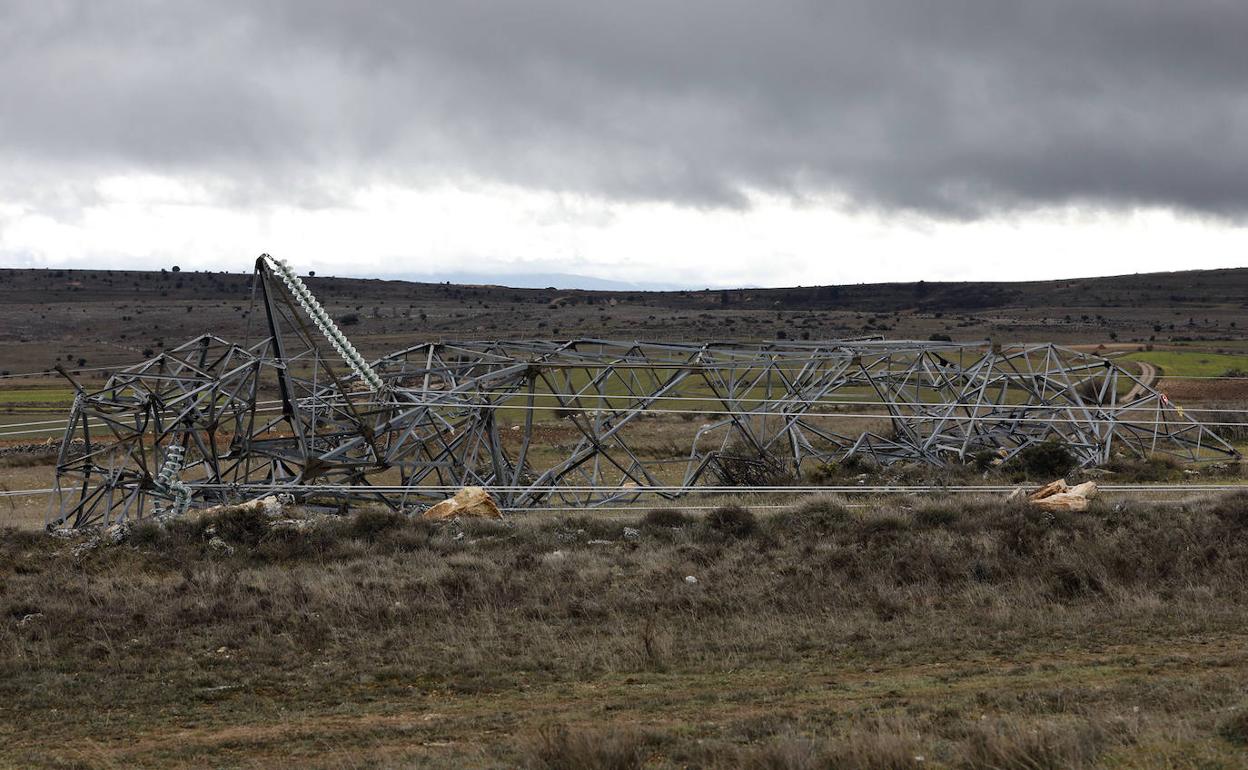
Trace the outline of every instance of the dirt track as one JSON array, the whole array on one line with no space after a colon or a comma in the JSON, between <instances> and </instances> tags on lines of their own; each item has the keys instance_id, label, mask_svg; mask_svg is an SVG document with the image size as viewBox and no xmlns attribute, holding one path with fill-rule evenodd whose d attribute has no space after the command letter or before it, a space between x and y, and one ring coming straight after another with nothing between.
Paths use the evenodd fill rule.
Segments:
<instances>
[{"instance_id":1,"label":"dirt track","mask_svg":"<svg viewBox=\"0 0 1248 770\"><path fill-rule=\"evenodd\" d=\"M1145 395L1145 390L1154 386L1158 378L1158 370L1156 366L1150 363L1142 362L1138 362L1141 371L1138 378L1139 382L1125 395L1124 401L1128 402L1133 401Z\"/></svg>"}]
</instances>

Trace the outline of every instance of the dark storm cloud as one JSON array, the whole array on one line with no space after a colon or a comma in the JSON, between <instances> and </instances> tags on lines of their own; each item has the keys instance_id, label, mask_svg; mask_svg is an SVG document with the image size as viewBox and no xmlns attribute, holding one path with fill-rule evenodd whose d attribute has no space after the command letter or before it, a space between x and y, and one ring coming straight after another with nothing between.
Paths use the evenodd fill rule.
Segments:
<instances>
[{"instance_id":1,"label":"dark storm cloud","mask_svg":"<svg viewBox=\"0 0 1248 770\"><path fill-rule=\"evenodd\" d=\"M968 217L1005 208L1077 202L1105 205L1161 204L1208 213L1240 215L1248 203L1248 2L1196 0L1182 2L1055 0L1040 2L614 2L436 3L291 1L253 3L6 3L0 28L0 156L32 166L228 176L243 190L277 184L314 205L325 178L387 179L416 184L468 176L540 188L703 205L737 204L746 190L843 195L852 204Z\"/></svg>"}]
</instances>

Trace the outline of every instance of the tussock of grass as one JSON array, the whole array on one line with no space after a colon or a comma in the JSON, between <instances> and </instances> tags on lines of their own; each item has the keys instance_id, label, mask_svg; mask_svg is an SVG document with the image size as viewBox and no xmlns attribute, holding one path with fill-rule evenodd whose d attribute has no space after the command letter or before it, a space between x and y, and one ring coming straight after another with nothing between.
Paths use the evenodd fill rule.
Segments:
<instances>
[{"instance_id":1,"label":"tussock of grass","mask_svg":"<svg viewBox=\"0 0 1248 770\"><path fill-rule=\"evenodd\" d=\"M647 528L678 528L683 527L691 523L690 517L681 510L673 508L656 508L646 513L640 523Z\"/></svg>"},{"instance_id":2,"label":"tussock of grass","mask_svg":"<svg viewBox=\"0 0 1248 770\"><path fill-rule=\"evenodd\" d=\"M1082 720L1074 723L1024 723L1006 720L993 720L977 726L971 732L965 747L961 766L967 770L999 770L1003 768L1018 768L1028 770L1075 770L1092 766L1108 742L1109 736L1104 729L1093 723Z\"/></svg>"},{"instance_id":3,"label":"tussock of grass","mask_svg":"<svg viewBox=\"0 0 1248 770\"><path fill-rule=\"evenodd\" d=\"M534 770L640 770L649 754L644 738L633 731L602 733L571 730L562 724L542 729L529 749L525 766Z\"/></svg>"},{"instance_id":4,"label":"tussock of grass","mask_svg":"<svg viewBox=\"0 0 1248 770\"><path fill-rule=\"evenodd\" d=\"M1219 735L1226 740L1236 745L1248 747L1248 706L1241 706L1220 721L1218 728Z\"/></svg>"},{"instance_id":5,"label":"tussock of grass","mask_svg":"<svg viewBox=\"0 0 1248 770\"><path fill-rule=\"evenodd\" d=\"M730 538L745 538L755 534L758 530L757 519L749 509L739 505L729 505L714 509L706 517L705 524L711 531Z\"/></svg>"}]
</instances>

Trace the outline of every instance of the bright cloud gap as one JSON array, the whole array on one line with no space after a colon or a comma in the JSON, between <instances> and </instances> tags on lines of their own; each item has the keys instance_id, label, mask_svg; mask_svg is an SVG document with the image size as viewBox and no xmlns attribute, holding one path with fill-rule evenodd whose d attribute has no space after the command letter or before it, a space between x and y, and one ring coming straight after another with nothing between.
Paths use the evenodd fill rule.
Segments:
<instances>
[{"instance_id":1,"label":"bright cloud gap","mask_svg":"<svg viewBox=\"0 0 1248 770\"><path fill-rule=\"evenodd\" d=\"M184 269L241 270L260 250L279 254L303 269L338 275L434 280L463 277L520 283L528 276L573 276L651 287L781 286L893 281L1026 280L1238 266L1248 244L1245 229L1160 208L1117 211L1056 207L971 222L853 210L837 199L794 198L750 190L747 207L717 208L612 200L593 196L543 192L486 182L418 188L378 183L345 191L334 205L311 208L268 202L245 208L221 195L219 184L151 174L109 177L96 181L77 216L58 218L29 205L0 205L0 255L9 266L159 268L178 263Z\"/></svg>"}]
</instances>

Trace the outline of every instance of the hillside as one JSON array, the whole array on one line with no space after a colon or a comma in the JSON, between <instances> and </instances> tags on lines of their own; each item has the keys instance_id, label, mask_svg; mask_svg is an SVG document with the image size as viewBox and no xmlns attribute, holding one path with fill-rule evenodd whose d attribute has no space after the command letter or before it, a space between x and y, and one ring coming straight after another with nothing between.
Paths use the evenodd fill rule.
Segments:
<instances>
[{"instance_id":1,"label":"hillside","mask_svg":"<svg viewBox=\"0 0 1248 770\"><path fill-rule=\"evenodd\" d=\"M310 287L337 318L347 318L347 332L367 353L378 353L428 339L593 336L658 339L815 339L867 335L921 338L940 333L956 339L1172 345L1197 344L1212 351L1242 352L1248 293L1248 268L1020 283L901 283L789 288L659 292L532 289L325 277L310 278ZM28 371L67 361L76 366L108 365L129 361L205 331L232 339L246 338L253 307L251 273L107 271L0 269L0 371Z\"/></svg>"}]
</instances>

